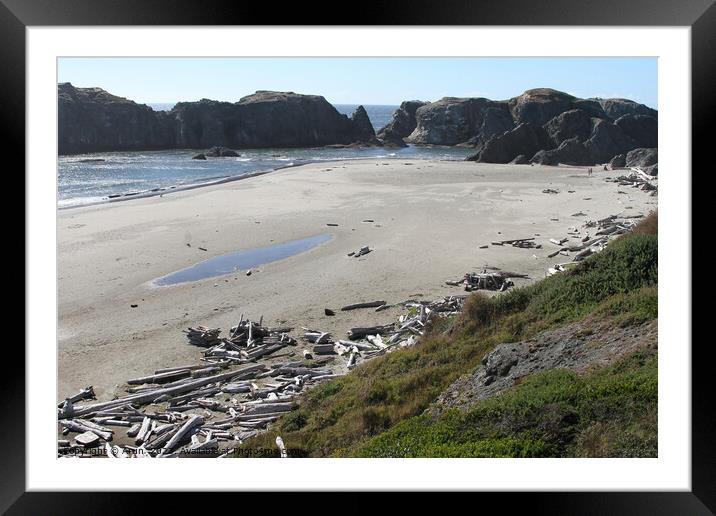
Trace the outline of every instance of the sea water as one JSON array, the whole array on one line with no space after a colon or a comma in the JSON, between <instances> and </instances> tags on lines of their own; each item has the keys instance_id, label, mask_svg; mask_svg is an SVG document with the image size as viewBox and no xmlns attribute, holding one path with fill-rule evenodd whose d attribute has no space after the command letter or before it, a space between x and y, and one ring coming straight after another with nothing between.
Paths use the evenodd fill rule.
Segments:
<instances>
[{"instance_id":1,"label":"sea water","mask_svg":"<svg viewBox=\"0 0 716 516\"><path fill-rule=\"evenodd\" d=\"M382 148L378 147L334 149L330 148L313 148L239 149L240 158L210 158L206 160L191 160L199 151L195 149L127 152L109 152L58 157L58 204L60 208L84 205L147 194L168 192L174 189L210 183L261 171L275 170L279 168L313 162L369 158L384 159L423 159L462 160L473 151L468 148L409 146L405 148ZM366 110L376 130L387 124L397 106L367 106ZM350 115L358 105L335 105L338 111Z\"/></svg>"}]
</instances>

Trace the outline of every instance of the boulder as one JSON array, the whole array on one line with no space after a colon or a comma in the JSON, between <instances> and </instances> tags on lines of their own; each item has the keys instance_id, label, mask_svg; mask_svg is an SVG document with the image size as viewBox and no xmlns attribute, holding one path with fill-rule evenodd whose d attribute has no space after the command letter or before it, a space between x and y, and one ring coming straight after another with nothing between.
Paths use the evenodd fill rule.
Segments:
<instances>
[{"instance_id":1,"label":"boulder","mask_svg":"<svg viewBox=\"0 0 716 516\"><path fill-rule=\"evenodd\" d=\"M204 153L205 156L212 157L240 157L240 154L234 150L219 146L214 146Z\"/></svg>"},{"instance_id":2,"label":"boulder","mask_svg":"<svg viewBox=\"0 0 716 516\"><path fill-rule=\"evenodd\" d=\"M490 107L507 112L507 105L503 102L498 102L482 98L463 98L447 97L438 101L427 104L417 109L416 114L416 128L406 139L408 143L442 145L455 145L465 142L478 135L485 119L485 113ZM496 118L493 113L491 117Z\"/></svg>"},{"instance_id":3,"label":"boulder","mask_svg":"<svg viewBox=\"0 0 716 516\"><path fill-rule=\"evenodd\" d=\"M196 155L195 155L191 158L194 160L205 160L207 159L205 154L201 153Z\"/></svg>"},{"instance_id":4,"label":"boulder","mask_svg":"<svg viewBox=\"0 0 716 516\"><path fill-rule=\"evenodd\" d=\"M589 139L585 141L585 146L589 152L593 163L605 163L610 161L615 155L627 152L638 147L637 143L623 132L620 127L606 120L600 119L592 119L593 128Z\"/></svg>"},{"instance_id":5,"label":"boulder","mask_svg":"<svg viewBox=\"0 0 716 516\"><path fill-rule=\"evenodd\" d=\"M647 106L628 99L618 98L603 99L589 99L592 100L596 100L602 107L607 116L613 120L615 120L625 115L645 115L658 119L658 112L655 110Z\"/></svg>"},{"instance_id":6,"label":"boulder","mask_svg":"<svg viewBox=\"0 0 716 516\"><path fill-rule=\"evenodd\" d=\"M638 167L643 169L652 175L657 175L647 170L653 170L649 167L655 167L658 163L658 148L638 148L633 150L632 150L626 154L625 163L626 167Z\"/></svg>"},{"instance_id":7,"label":"boulder","mask_svg":"<svg viewBox=\"0 0 716 516\"><path fill-rule=\"evenodd\" d=\"M513 98L508 101L510 111L516 124L527 123L538 125L543 125L556 116L565 111L572 109L572 103L577 99L569 94L548 88L539 88L525 91L522 95Z\"/></svg>"},{"instance_id":8,"label":"boulder","mask_svg":"<svg viewBox=\"0 0 716 516\"><path fill-rule=\"evenodd\" d=\"M576 137L581 141L588 139L592 130L592 123L591 118L585 111L578 109L573 109L564 112L553 118L543 126L556 146L559 145L564 141Z\"/></svg>"},{"instance_id":9,"label":"boulder","mask_svg":"<svg viewBox=\"0 0 716 516\"><path fill-rule=\"evenodd\" d=\"M640 147L651 148L658 146L658 120L652 116L644 115L624 115L616 120L614 124L621 128L623 132L637 142Z\"/></svg>"},{"instance_id":10,"label":"boulder","mask_svg":"<svg viewBox=\"0 0 716 516\"><path fill-rule=\"evenodd\" d=\"M618 168L622 168L626 167L626 154L618 154L611 159L609 163L609 168L613 170Z\"/></svg>"},{"instance_id":11,"label":"boulder","mask_svg":"<svg viewBox=\"0 0 716 516\"><path fill-rule=\"evenodd\" d=\"M530 123L522 123L512 130L490 139L478 153L466 159L491 163L508 163L521 154L532 156L542 149L550 149L554 146L549 136L542 126Z\"/></svg>"},{"instance_id":12,"label":"boulder","mask_svg":"<svg viewBox=\"0 0 716 516\"><path fill-rule=\"evenodd\" d=\"M550 165L555 166L560 164L575 165L588 165L593 164L590 153L581 140L575 136L575 137L565 140L555 149L549 150L540 150L533 156L530 162L543 165Z\"/></svg>"},{"instance_id":13,"label":"boulder","mask_svg":"<svg viewBox=\"0 0 716 516\"><path fill-rule=\"evenodd\" d=\"M416 116L417 109L427 104L427 102L413 100L402 102L399 108L393 113L391 121L384 127L378 131L378 137L385 140L384 133L391 132L397 135L402 139L410 135L415 129L417 125Z\"/></svg>"},{"instance_id":14,"label":"boulder","mask_svg":"<svg viewBox=\"0 0 716 516\"><path fill-rule=\"evenodd\" d=\"M383 145L387 147L407 147L407 145L397 132L391 129L384 128L382 132L378 135Z\"/></svg>"}]
</instances>

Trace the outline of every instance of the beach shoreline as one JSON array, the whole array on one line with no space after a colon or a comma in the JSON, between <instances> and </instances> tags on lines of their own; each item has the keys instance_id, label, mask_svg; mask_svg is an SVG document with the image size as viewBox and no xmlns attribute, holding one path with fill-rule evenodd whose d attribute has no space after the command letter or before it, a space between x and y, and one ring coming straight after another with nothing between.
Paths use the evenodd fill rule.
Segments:
<instances>
[{"instance_id":1,"label":"beach shoreline","mask_svg":"<svg viewBox=\"0 0 716 516\"><path fill-rule=\"evenodd\" d=\"M644 215L657 208L657 199L644 192L604 181L621 173L595 167L591 176L585 167L555 167L394 158L307 163L243 176L228 181L131 197L132 202L106 202L58 210L58 400L92 384L99 398L110 398L126 380L162 368L194 361L198 350L188 344L181 331L189 326L203 325L228 330L240 317L263 318L267 324L317 328L341 337L350 326L392 321L400 310L339 312L341 305L384 298L390 305L411 298L429 300L463 292L461 287L445 285L445 281L491 266L529 274L531 279L514 281L519 285L543 278L548 268L560 260L546 256L557 248L548 239L564 236L569 227L615 214ZM244 271L191 283L151 288L152 280L222 254L272 245L325 233L334 235L329 242L308 251L261 266L248 277ZM530 237L542 244L539 250L490 245L491 241ZM374 251L357 259L346 255L366 244ZM337 310L335 317L325 317L324 308ZM558 194L542 193L553 188Z\"/></svg>"}]
</instances>

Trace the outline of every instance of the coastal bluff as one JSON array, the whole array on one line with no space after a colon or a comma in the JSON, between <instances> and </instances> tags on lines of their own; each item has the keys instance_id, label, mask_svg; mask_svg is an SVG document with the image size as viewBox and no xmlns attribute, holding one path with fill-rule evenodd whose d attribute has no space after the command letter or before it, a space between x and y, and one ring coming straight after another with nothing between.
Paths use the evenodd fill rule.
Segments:
<instances>
[{"instance_id":1,"label":"coastal bluff","mask_svg":"<svg viewBox=\"0 0 716 516\"><path fill-rule=\"evenodd\" d=\"M323 96L298 94L291 92L258 91L233 103L205 99L195 102L180 102L167 112L155 111L150 107L111 94L100 88L78 88L69 83L59 83L58 88L58 151L60 155L92 152L171 149L180 148L204 149L216 146L231 148L316 147L329 145L376 144L375 133L361 105L351 117L341 114Z\"/></svg>"}]
</instances>

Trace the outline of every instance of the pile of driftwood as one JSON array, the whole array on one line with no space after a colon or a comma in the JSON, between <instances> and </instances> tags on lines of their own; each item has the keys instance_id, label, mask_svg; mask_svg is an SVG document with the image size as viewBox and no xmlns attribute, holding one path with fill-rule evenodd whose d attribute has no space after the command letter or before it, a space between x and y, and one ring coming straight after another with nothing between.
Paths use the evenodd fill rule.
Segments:
<instances>
[{"instance_id":1,"label":"pile of driftwood","mask_svg":"<svg viewBox=\"0 0 716 516\"><path fill-rule=\"evenodd\" d=\"M398 304L408 310L408 314L400 316L396 323L380 324L350 328L347 332L347 339L333 339L330 333L305 328L304 338L313 344L312 353L316 355L332 355L336 354L345 358L348 371L361 362L400 348L413 346L423 334L429 319L434 316L454 315L461 309L465 296L449 296L432 302L423 302L411 300ZM376 311L380 311L391 305L386 305L384 301L348 305L345 309L377 307Z\"/></svg>"},{"instance_id":2,"label":"pile of driftwood","mask_svg":"<svg viewBox=\"0 0 716 516\"><path fill-rule=\"evenodd\" d=\"M58 423L63 435L58 441L59 457L172 457L197 455L225 457L245 440L257 434L293 408L297 395L306 388L345 374L360 362L417 343L431 317L455 314L461 309L464 296L451 296L433 302L407 301L399 304L409 310L394 323L351 328L347 339L334 341L329 333L306 329L303 336L314 350L303 349L303 360L281 361L275 352L285 347L298 345L298 340L288 335L292 328L269 328L242 317L237 325L230 329L228 337L222 338L220 328L191 327L185 332L191 344L204 347L199 363L156 370L151 374L127 380L126 394L107 401L97 401L91 385L58 404ZM382 301L350 305L344 308L375 307L379 310L388 305ZM345 364L335 363L335 354L345 358ZM286 457L286 450L277 442L279 454ZM334 356L313 358L313 354Z\"/></svg>"},{"instance_id":3,"label":"pile of driftwood","mask_svg":"<svg viewBox=\"0 0 716 516\"><path fill-rule=\"evenodd\" d=\"M456 280L449 280L445 283L452 286L464 285L464 289L469 292L479 290L504 291L515 284L509 278L526 278L529 276L525 274L495 270L497 271L490 272L484 270L480 273L467 273L463 278Z\"/></svg>"},{"instance_id":4,"label":"pile of driftwood","mask_svg":"<svg viewBox=\"0 0 716 516\"><path fill-rule=\"evenodd\" d=\"M603 219L595 221L587 221L582 226L568 228L568 237L557 239L553 238L549 240L559 248L547 255L550 258L561 255L571 258L571 262L580 262L589 256L602 250L606 247L611 239L628 232L636 225L634 219L643 217L642 215L628 216L611 215ZM565 271L570 267L569 262L557 264L547 270L549 275Z\"/></svg>"},{"instance_id":5,"label":"pile of driftwood","mask_svg":"<svg viewBox=\"0 0 716 516\"><path fill-rule=\"evenodd\" d=\"M612 179L608 179L608 181L615 182L622 186L629 186L640 189L643 191L653 192L650 194L653 196L657 195L658 187L658 176L652 176L637 167L633 167L627 174Z\"/></svg>"},{"instance_id":6,"label":"pile of driftwood","mask_svg":"<svg viewBox=\"0 0 716 516\"><path fill-rule=\"evenodd\" d=\"M523 248L534 248L539 249L543 246L533 241L536 239L533 237L529 237L531 238L526 238L506 240L496 241L491 242L492 245L500 246L507 245L511 245L512 247Z\"/></svg>"}]
</instances>

